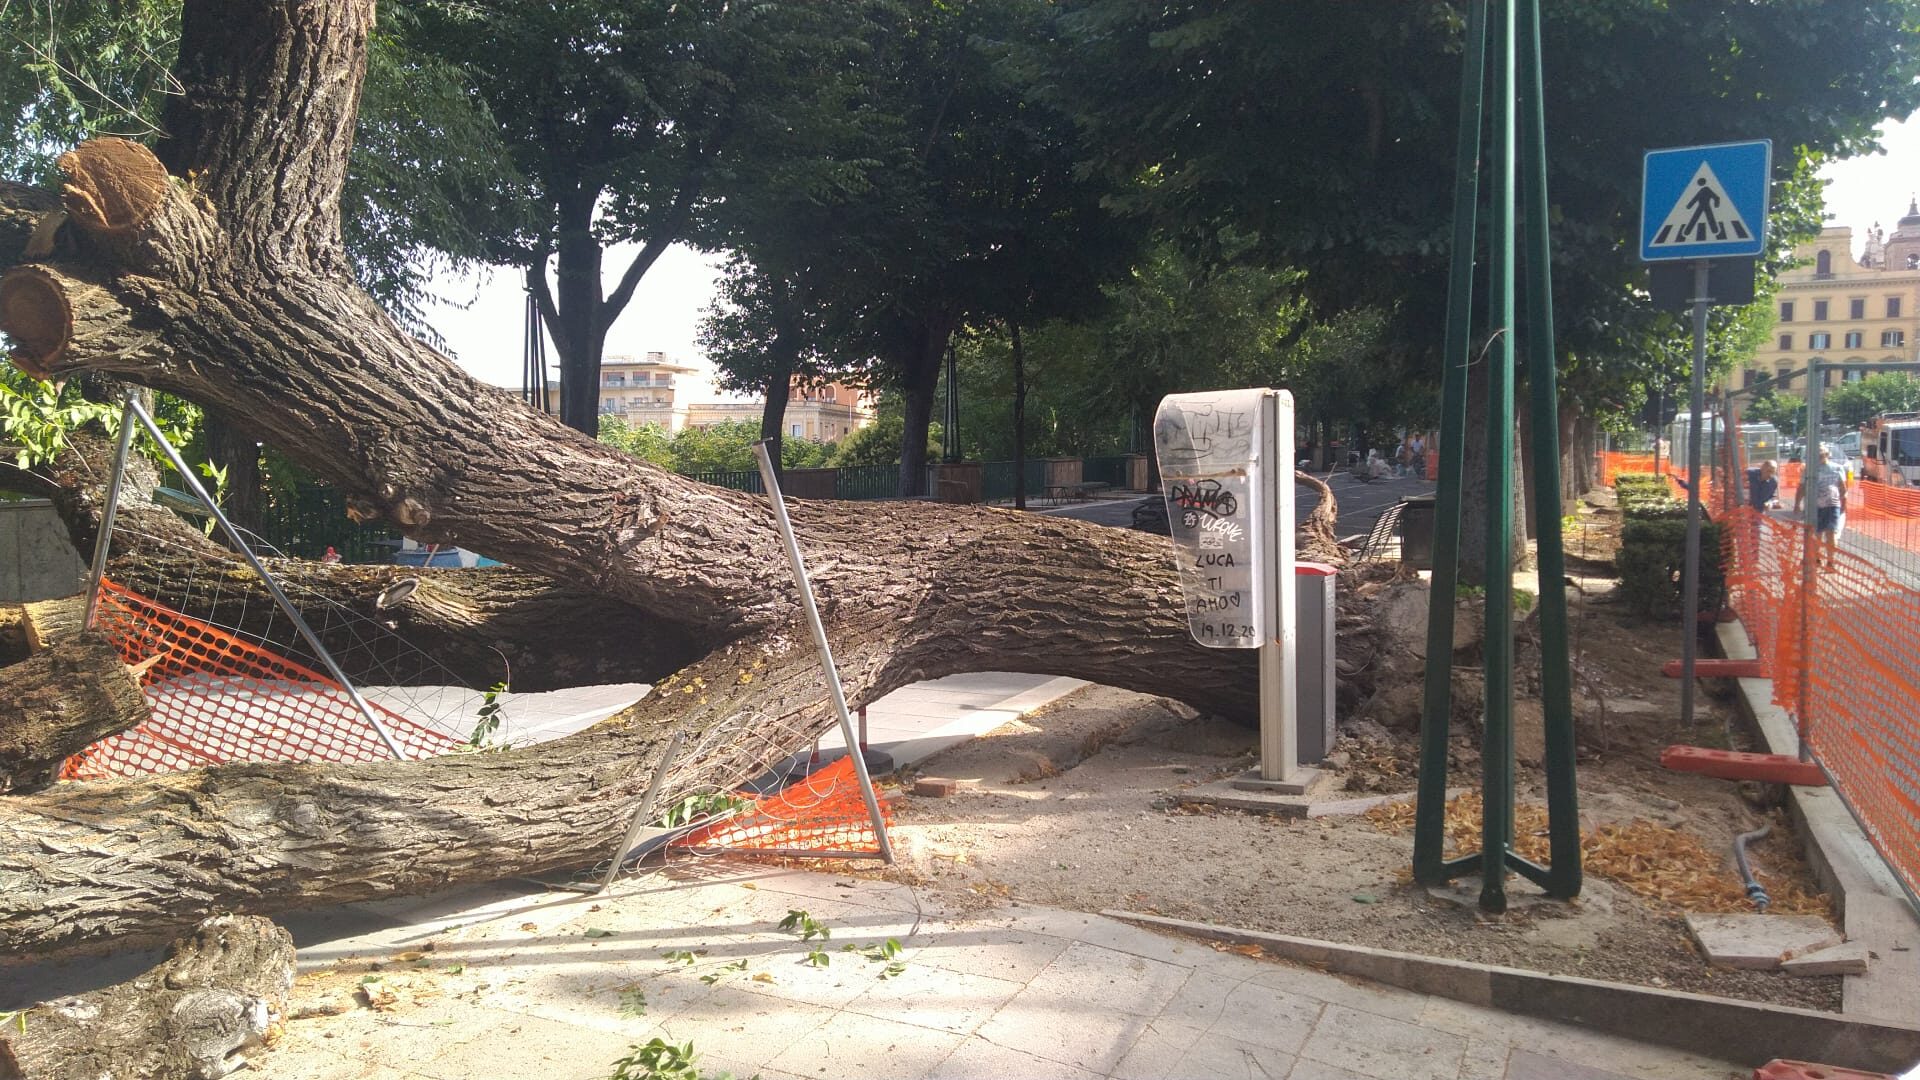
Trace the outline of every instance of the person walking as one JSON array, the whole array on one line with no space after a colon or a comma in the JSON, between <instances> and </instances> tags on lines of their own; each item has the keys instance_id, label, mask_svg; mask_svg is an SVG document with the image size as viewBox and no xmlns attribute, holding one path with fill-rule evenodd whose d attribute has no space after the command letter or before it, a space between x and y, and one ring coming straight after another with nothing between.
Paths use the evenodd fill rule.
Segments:
<instances>
[{"instance_id":1,"label":"person walking","mask_svg":"<svg viewBox=\"0 0 1920 1080\"><path fill-rule=\"evenodd\" d=\"M1776 508L1779 483L1778 478L1778 463L1770 458L1751 471L1749 478L1749 504L1753 510L1764 515L1768 510Z\"/></svg>"},{"instance_id":2,"label":"person walking","mask_svg":"<svg viewBox=\"0 0 1920 1080\"><path fill-rule=\"evenodd\" d=\"M1832 463L1832 453L1828 447L1822 445L1819 455L1819 464L1810 481L1805 479L1796 493L1796 511L1803 511L1806 492L1810 485L1814 491L1816 502L1816 535L1823 540L1827 552L1825 565L1831 569L1837 552L1837 543L1845 528L1845 503L1848 484L1845 471Z\"/></svg>"},{"instance_id":3,"label":"person walking","mask_svg":"<svg viewBox=\"0 0 1920 1080\"><path fill-rule=\"evenodd\" d=\"M1422 479L1426 478L1427 468L1426 456L1427 449L1423 436L1415 432L1410 445L1411 459L1414 476Z\"/></svg>"}]
</instances>

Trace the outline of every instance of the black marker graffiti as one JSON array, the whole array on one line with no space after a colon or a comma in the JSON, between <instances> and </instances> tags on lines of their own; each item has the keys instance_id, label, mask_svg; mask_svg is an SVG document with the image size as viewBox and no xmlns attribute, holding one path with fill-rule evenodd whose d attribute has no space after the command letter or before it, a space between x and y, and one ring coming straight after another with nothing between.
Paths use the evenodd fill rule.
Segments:
<instances>
[{"instance_id":1,"label":"black marker graffiti","mask_svg":"<svg viewBox=\"0 0 1920 1080\"><path fill-rule=\"evenodd\" d=\"M1190 521L1188 514L1182 513L1182 523L1190 528L1196 526L1199 520L1198 513L1214 518L1223 518L1235 515L1238 508L1237 501L1231 493L1224 490L1217 480L1207 480L1175 483L1170 492L1170 502L1184 511L1196 512Z\"/></svg>"}]
</instances>

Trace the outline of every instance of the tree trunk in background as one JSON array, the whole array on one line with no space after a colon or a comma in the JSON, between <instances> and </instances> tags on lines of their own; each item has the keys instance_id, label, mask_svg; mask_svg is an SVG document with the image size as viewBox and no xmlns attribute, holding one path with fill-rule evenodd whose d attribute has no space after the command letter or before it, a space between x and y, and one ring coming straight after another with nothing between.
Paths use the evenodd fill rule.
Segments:
<instances>
[{"instance_id":1,"label":"tree trunk in background","mask_svg":"<svg viewBox=\"0 0 1920 1080\"><path fill-rule=\"evenodd\" d=\"M1018 322L1009 320L1013 375L1013 402L1014 508L1025 511L1027 494L1025 473L1026 453L1025 420L1026 384L1023 342Z\"/></svg>"},{"instance_id":2,"label":"tree trunk in background","mask_svg":"<svg viewBox=\"0 0 1920 1080\"><path fill-rule=\"evenodd\" d=\"M763 387L764 402L760 426L760 438L770 443L770 455L777 475L782 470L782 448L785 435L784 418L791 395L795 349L785 334L772 347L771 367Z\"/></svg>"},{"instance_id":3,"label":"tree trunk in background","mask_svg":"<svg viewBox=\"0 0 1920 1080\"><path fill-rule=\"evenodd\" d=\"M236 525L253 532L261 531L264 499L261 484L259 443L224 420L208 412L203 425L208 457L215 468L225 470L225 488L220 508ZM215 479L202 477L202 481L212 493L218 494ZM198 463L189 460L188 465L197 467Z\"/></svg>"},{"instance_id":4,"label":"tree trunk in background","mask_svg":"<svg viewBox=\"0 0 1920 1080\"><path fill-rule=\"evenodd\" d=\"M569 427L590 436L597 435L600 410L600 377L606 327L602 314L602 248L591 232L593 201L591 197L563 204L558 237L554 297L557 322L548 324L559 358L561 390L561 420Z\"/></svg>"},{"instance_id":5,"label":"tree trunk in background","mask_svg":"<svg viewBox=\"0 0 1920 1080\"><path fill-rule=\"evenodd\" d=\"M1487 481L1488 458L1487 435L1488 414L1486 365L1494 353L1490 349L1481 360L1470 365L1462 489L1462 520L1460 540L1460 582L1482 586L1486 579L1486 530L1489 515ZM1515 567L1522 565L1526 555L1525 502L1525 472L1522 465L1520 440L1515 439L1514 492L1512 511L1512 546ZM1516 394L1516 402L1525 400L1522 395Z\"/></svg>"},{"instance_id":6,"label":"tree trunk in background","mask_svg":"<svg viewBox=\"0 0 1920 1080\"><path fill-rule=\"evenodd\" d=\"M911 349L899 362L905 410L901 452L901 495L908 497L926 495L927 444L944 353L955 326L953 318L936 313L925 318L918 328Z\"/></svg>"}]
</instances>

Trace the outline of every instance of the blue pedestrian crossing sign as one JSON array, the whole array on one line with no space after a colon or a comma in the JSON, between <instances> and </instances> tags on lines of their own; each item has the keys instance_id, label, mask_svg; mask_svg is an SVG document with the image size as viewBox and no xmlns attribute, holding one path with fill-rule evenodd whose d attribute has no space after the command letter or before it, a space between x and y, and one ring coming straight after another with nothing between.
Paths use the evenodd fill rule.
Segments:
<instances>
[{"instance_id":1,"label":"blue pedestrian crossing sign","mask_svg":"<svg viewBox=\"0 0 1920 1080\"><path fill-rule=\"evenodd\" d=\"M1771 141L1764 140L1648 151L1644 160L1641 229L1641 258L1645 261L1682 260L1752 256L1762 254L1770 188Z\"/></svg>"}]
</instances>

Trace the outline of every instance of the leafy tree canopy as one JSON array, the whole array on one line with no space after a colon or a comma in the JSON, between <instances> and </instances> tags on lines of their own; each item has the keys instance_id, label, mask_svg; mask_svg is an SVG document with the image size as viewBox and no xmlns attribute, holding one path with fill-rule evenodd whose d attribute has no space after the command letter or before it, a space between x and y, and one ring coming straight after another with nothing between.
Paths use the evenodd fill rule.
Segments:
<instances>
[{"instance_id":1,"label":"leafy tree canopy","mask_svg":"<svg viewBox=\"0 0 1920 1080\"><path fill-rule=\"evenodd\" d=\"M1857 381L1848 381L1826 391L1823 398L1823 416L1827 421L1855 427L1882 413L1920 410L1920 382L1905 373L1883 372L1868 375Z\"/></svg>"}]
</instances>

